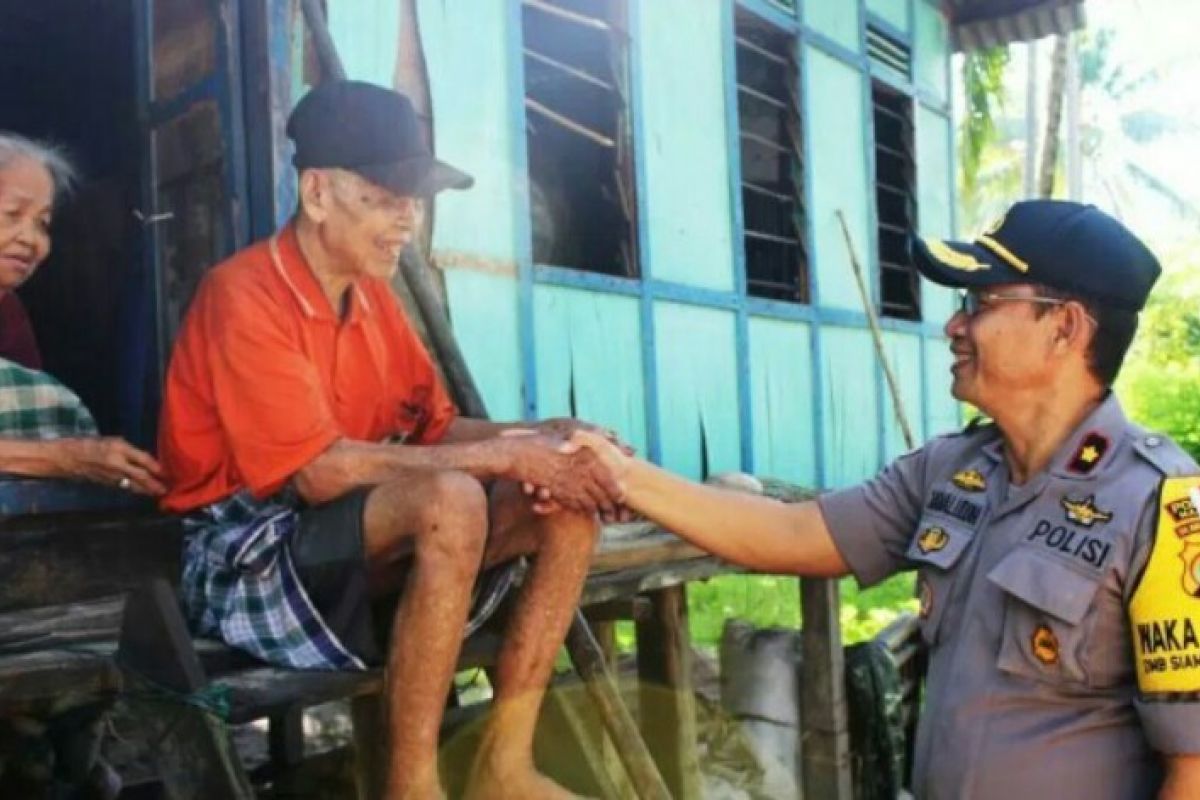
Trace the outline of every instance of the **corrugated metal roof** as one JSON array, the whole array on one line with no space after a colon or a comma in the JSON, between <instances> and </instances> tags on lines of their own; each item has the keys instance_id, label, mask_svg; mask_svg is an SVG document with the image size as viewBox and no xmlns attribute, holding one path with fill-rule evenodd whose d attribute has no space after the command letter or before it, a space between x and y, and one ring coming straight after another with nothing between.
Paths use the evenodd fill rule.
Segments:
<instances>
[{"instance_id":1,"label":"corrugated metal roof","mask_svg":"<svg viewBox=\"0 0 1200 800\"><path fill-rule=\"evenodd\" d=\"M1083 28L1086 21L1083 0L943 0L951 22L951 37L955 50L964 51L980 49L1014 42L1029 41L1050 35L1061 34Z\"/></svg>"}]
</instances>

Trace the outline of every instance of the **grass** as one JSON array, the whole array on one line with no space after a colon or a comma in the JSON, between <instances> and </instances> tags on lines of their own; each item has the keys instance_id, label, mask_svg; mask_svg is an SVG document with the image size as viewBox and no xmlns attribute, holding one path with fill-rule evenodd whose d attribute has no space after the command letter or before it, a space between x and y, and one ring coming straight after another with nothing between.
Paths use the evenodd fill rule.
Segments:
<instances>
[{"instance_id":1,"label":"grass","mask_svg":"<svg viewBox=\"0 0 1200 800\"><path fill-rule=\"evenodd\" d=\"M799 584L797 578L755 575L734 575L688 584L689 620L693 642L705 648L717 647L726 620L734 618L748 621L758 627L777 627L800 628ZM903 612L916 613L918 603L914 597L914 576L906 572L869 589L861 591L852 578L840 582L842 635L845 645L871 638ZM618 646L623 651L632 651L634 640L632 623L620 623L617 627Z\"/></svg>"}]
</instances>

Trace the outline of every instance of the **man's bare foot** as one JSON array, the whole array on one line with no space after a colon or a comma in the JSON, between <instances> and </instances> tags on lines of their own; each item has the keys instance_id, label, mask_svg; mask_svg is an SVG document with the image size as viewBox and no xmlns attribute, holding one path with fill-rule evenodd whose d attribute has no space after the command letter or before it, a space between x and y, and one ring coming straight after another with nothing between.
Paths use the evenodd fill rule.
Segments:
<instances>
[{"instance_id":1,"label":"man's bare foot","mask_svg":"<svg viewBox=\"0 0 1200 800\"><path fill-rule=\"evenodd\" d=\"M477 761L463 800L550 800L576 800L579 796L569 791L552 780L541 774L531 767L516 769L505 769L485 766L481 761Z\"/></svg>"}]
</instances>

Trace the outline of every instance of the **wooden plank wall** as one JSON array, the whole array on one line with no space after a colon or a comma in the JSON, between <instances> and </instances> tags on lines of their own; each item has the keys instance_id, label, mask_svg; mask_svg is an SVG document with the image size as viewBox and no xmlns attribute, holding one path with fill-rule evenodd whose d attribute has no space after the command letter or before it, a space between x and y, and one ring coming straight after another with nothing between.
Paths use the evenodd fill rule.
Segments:
<instances>
[{"instance_id":1,"label":"wooden plank wall","mask_svg":"<svg viewBox=\"0 0 1200 800\"><path fill-rule=\"evenodd\" d=\"M691 476L740 467L810 485L842 486L867 477L904 449L878 370L836 214L845 213L859 258L866 265L875 259L870 88L861 27L868 20L912 41L920 228L927 234L953 233L953 165L945 24L933 0L809 0L803 4L802 83L811 266L816 276L818 309L790 310L741 298L736 264L741 245L731 156L737 156L728 66L734 0L696 3L692 0L630 1L631 110L638 176L643 282L618 281L533 265L525 147L519 1L417 0L431 84L437 152L477 177L474 189L438 197L434 254L444 273L453 326L492 410L498 418L576 413L617 429L643 452L658 453L666 466ZM886 336L914 430L923 438L958 426L959 408L947 394L949 357L936 329L952 311L952 293L926 284L921 288L926 323L890 326ZM397 0L330 3L331 28L352 77L392 84L400 26ZM768 17L782 13L760 0L742 0ZM304 89L296 47L293 84L297 97Z\"/></svg>"}]
</instances>

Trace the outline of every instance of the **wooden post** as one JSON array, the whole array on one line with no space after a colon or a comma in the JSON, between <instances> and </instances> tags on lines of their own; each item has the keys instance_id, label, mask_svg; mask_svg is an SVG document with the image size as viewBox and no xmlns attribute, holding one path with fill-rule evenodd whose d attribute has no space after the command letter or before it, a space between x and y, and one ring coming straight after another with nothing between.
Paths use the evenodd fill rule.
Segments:
<instances>
[{"instance_id":1,"label":"wooden post","mask_svg":"<svg viewBox=\"0 0 1200 800\"><path fill-rule=\"evenodd\" d=\"M845 691L844 662L840 630L838 582L833 579L802 579L800 583L802 610L802 725L801 746L802 780L805 797L822 800L852 800L849 736Z\"/></svg>"},{"instance_id":2,"label":"wooden post","mask_svg":"<svg viewBox=\"0 0 1200 800\"><path fill-rule=\"evenodd\" d=\"M616 683L606 666L604 654L578 610L567 637L567 648L576 670L583 679L597 711L602 718L628 774L641 800L670 800L671 795L632 717L622 701Z\"/></svg>"},{"instance_id":3,"label":"wooden post","mask_svg":"<svg viewBox=\"0 0 1200 800\"><path fill-rule=\"evenodd\" d=\"M680 800L700 798L700 789L695 698L692 687L691 656L685 583L649 593L650 605L648 612L636 618L637 653L640 693L640 723L643 735L674 797Z\"/></svg>"}]
</instances>

